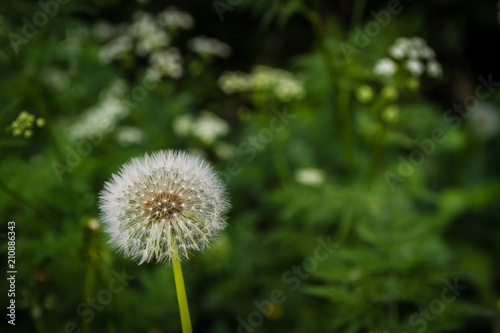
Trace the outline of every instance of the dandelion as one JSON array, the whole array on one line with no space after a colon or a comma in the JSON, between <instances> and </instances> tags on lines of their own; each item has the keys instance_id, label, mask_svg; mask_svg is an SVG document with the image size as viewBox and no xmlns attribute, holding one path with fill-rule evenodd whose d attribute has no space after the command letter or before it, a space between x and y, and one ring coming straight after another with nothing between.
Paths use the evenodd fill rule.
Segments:
<instances>
[{"instance_id":1,"label":"dandelion","mask_svg":"<svg viewBox=\"0 0 500 333\"><path fill-rule=\"evenodd\" d=\"M137 260L141 263L153 261L160 262L172 261L181 315L183 331L191 331L189 313L180 263L180 259L187 259L193 250L199 251L207 247L211 239L226 226L225 215L229 207L224 186L210 165L201 159L182 152L169 150L157 152L140 158L134 158L123 166L105 185L100 197L100 207L104 230L108 235L110 244L126 256Z\"/></svg>"}]
</instances>

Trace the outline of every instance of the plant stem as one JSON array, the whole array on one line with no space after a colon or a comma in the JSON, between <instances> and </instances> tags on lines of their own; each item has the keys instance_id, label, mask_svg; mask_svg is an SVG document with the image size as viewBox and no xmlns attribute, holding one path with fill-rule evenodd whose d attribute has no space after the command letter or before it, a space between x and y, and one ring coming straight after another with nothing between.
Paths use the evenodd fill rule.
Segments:
<instances>
[{"instance_id":1,"label":"plant stem","mask_svg":"<svg viewBox=\"0 0 500 333\"><path fill-rule=\"evenodd\" d=\"M90 304L90 300L92 297L94 287L95 277L95 272L92 260L90 260L87 264L86 274L85 278L84 287L84 302L86 310L85 311L89 310L91 313ZM90 321L82 316L82 333L90 333Z\"/></svg>"},{"instance_id":2,"label":"plant stem","mask_svg":"<svg viewBox=\"0 0 500 333\"><path fill-rule=\"evenodd\" d=\"M179 307L182 327L182 333L192 333L192 329L189 311L182 270L175 241L173 243L174 254L172 259L175 284Z\"/></svg>"},{"instance_id":3,"label":"plant stem","mask_svg":"<svg viewBox=\"0 0 500 333\"><path fill-rule=\"evenodd\" d=\"M345 173L347 182L351 182L353 178L355 164L354 147L354 143L352 129L352 118L350 106L350 94L348 90L344 87L340 87L338 98L338 109L340 124L342 148L343 149Z\"/></svg>"},{"instance_id":4,"label":"plant stem","mask_svg":"<svg viewBox=\"0 0 500 333\"><path fill-rule=\"evenodd\" d=\"M366 0L356 0L354 3L350 22L350 26L351 30L362 21L362 18L366 3Z\"/></svg>"}]
</instances>

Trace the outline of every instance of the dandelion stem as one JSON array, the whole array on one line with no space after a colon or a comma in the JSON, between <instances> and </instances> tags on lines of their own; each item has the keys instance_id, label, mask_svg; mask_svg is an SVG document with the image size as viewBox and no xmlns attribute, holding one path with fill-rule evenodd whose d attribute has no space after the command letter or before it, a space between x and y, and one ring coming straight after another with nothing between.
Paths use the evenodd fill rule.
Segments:
<instances>
[{"instance_id":1,"label":"dandelion stem","mask_svg":"<svg viewBox=\"0 0 500 333\"><path fill-rule=\"evenodd\" d=\"M90 307L90 302L94 288L95 276L95 271L91 259L87 264L84 289L84 298L85 310L91 312ZM82 333L90 333L90 322L86 318L82 317Z\"/></svg>"},{"instance_id":2,"label":"dandelion stem","mask_svg":"<svg viewBox=\"0 0 500 333\"><path fill-rule=\"evenodd\" d=\"M177 249L177 245L175 241L172 242L174 253L172 257L174 277L180 313L182 328L182 333L192 333L192 329L189 311L182 270Z\"/></svg>"}]
</instances>

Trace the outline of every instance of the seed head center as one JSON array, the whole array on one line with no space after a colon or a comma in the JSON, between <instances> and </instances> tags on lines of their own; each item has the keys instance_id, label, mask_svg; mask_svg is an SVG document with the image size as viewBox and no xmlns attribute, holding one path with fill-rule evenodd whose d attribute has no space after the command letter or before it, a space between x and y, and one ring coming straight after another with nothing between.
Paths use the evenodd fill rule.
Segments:
<instances>
[{"instance_id":1,"label":"seed head center","mask_svg":"<svg viewBox=\"0 0 500 333\"><path fill-rule=\"evenodd\" d=\"M175 215L182 213L183 209L183 200L179 195L171 193L165 192L156 193L145 202L143 206L143 210L144 214L154 221L158 222L164 219L169 218Z\"/></svg>"}]
</instances>

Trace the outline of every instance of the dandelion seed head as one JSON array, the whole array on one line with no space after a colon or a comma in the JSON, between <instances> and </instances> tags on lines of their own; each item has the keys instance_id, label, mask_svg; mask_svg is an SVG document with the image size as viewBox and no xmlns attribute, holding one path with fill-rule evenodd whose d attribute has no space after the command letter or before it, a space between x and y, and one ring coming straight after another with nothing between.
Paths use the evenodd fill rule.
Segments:
<instances>
[{"instance_id":1,"label":"dandelion seed head","mask_svg":"<svg viewBox=\"0 0 500 333\"><path fill-rule=\"evenodd\" d=\"M126 164L106 182L100 197L100 207L104 229L108 235L110 244L128 257L136 259L141 263L150 261L163 262L170 260L177 252L180 259L187 258L192 249L196 250L205 248L211 239L226 226L225 215L230 205L226 197L225 187L209 164L199 158L186 153L169 150L161 151L139 158L134 158Z\"/></svg>"}]
</instances>

